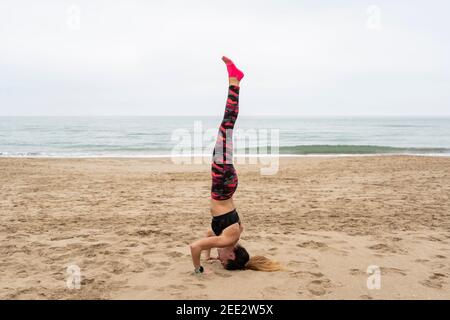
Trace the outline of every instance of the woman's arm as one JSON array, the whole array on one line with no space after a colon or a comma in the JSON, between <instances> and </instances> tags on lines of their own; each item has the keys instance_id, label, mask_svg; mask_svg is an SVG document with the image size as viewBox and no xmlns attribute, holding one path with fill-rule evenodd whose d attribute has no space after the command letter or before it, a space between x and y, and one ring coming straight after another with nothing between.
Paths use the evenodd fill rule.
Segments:
<instances>
[{"instance_id":1,"label":"woman's arm","mask_svg":"<svg viewBox=\"0 0 450 320\"><path fill-rule=\"evenodd\" d=\"M201 254L202 250L209 250L212 248L219 248L226 247L231 245L235 242L235 238L228 236L222 235L220 236L214 236L201 239L196 241L190 245L191 253L193 264L195 269L199 268L201 264L200 259Z\"/></svg>"},{"instance_id":2,"label":"woman's arm","mask_svg":"<svg viewBox=\"0 0 450 320\"><path fill-rule=\"evenodd\" d=\"M211 248L205 250L205 258L206 260L210 260L211 258L210 253L211 255ZM212 230L208 230L206 234L206 237L211 237L215 236L214 232Z\"/></svg>"}]
</instances>

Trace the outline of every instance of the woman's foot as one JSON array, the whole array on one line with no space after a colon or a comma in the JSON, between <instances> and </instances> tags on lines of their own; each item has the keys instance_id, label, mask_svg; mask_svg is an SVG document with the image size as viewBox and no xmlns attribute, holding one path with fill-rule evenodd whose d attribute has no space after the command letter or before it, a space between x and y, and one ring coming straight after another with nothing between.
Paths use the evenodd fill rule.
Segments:
<instances>
[{"instance_id":1,"label":"woman's foot","mask_svg":"<svg viewBox=\"0 0 450 320\"><path fill-rule=\"evenodd\" d=\"M236 67L232 60L224 56L223 55L222 59L225 63L227 67L228 74L229 80L229 84L239 86L239 84L240 80L244 77L244 73Z\"/></svg>"}]
</instances>

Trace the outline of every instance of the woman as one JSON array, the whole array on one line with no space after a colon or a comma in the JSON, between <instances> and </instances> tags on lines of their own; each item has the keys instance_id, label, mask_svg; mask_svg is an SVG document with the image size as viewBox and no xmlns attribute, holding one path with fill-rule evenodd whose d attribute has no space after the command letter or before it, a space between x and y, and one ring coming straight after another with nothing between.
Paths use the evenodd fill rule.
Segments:
<instances>
[{"instance_id":1,"label":"woman","mask_svg":"<svg viewBox=\"0 0 450 320\"><path fill-rule=\"evenodd\" d=\"M190 245L195 274L204 272L200 259L202 251L206 251L206 260L218 259L225 269L231 270L244 269L267 271L276 271L282 269L278 263L261 256L250 257L246 249L238 244L243 228L242 224L233 202L233 196L238 184L237 174L233 164L233 146L232 135L239 109L239 100L240 82L244 75L228 57L221 57L227 67L229 82L228 95L224 117L220 126L216 143L213 154L213 159L211 171L212 178L211 199L212 230L208 230L206 237L195 242ZM218 258L210 258L211 248L218 248Z\"/></svg>"}]
</instances>

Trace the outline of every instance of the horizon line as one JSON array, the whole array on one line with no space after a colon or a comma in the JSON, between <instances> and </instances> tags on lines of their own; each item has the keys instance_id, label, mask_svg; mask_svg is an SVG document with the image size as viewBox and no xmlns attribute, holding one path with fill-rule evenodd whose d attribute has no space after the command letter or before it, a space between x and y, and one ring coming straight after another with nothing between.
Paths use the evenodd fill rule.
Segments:
<instances>
[{"instance_id":1,"label":"horizon line","mask_svg":"<svg viewBox=\"0 0 450 320\"><path fill-rule=\"evenodd\" d=\"M397 114L389 115L378 114L366 115L361 115L357 114L353 115L350 114L346 115L303 115L287 114L285 115L240 115L240 118L253 117L277 117L275 118L291 117L318 118L335 117L392 117L418 118L425 117L423 118L436 117L450 117L450 114L437 114L415 115L401 115ZM176 115L119 115L55 115L1 115L0 113L0 117L66 117L220 117L221 115L198 114L194 115L188 115L184 114Z\"/></svg>"}]
</instances>

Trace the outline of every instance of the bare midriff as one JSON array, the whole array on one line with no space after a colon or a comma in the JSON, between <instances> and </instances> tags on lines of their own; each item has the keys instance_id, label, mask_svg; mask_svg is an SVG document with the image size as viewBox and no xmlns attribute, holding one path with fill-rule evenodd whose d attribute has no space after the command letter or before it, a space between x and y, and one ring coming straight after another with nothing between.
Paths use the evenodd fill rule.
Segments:
<instances>
[{"instance_id":1,"label":"bare midriff","mask_svg":"<svg viewBox=\"0 0 450 320\"><path fill-rule=\"evenodd\" d=\"M232 198L225 200L217 200L211 199L211 207L210 211L212 216L218 216L229 212L235 209L234 203Z\"/></svg>"}]
</instances>

